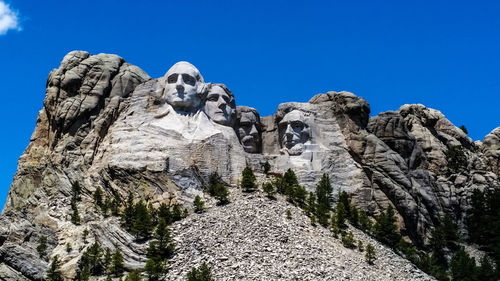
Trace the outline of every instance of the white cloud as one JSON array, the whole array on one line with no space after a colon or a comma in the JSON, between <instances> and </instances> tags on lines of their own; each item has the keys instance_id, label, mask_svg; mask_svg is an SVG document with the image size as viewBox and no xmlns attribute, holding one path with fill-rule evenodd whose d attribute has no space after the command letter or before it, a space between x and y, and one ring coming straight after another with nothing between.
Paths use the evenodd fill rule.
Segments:
<instances>
[{"instance_id":1,"label":"white cloud","mask_svg":"<svg viewBox=\"0 0 500 281\"><path fill-rule=\"evenodd\" d=\"M21 30L21 28L19 24L18 14L17 12L10 9L10 6L1 0L0 1L0 35L3 35L7 33L7 31L12 29L15 30Z\"/></svg>"}]
</instances>

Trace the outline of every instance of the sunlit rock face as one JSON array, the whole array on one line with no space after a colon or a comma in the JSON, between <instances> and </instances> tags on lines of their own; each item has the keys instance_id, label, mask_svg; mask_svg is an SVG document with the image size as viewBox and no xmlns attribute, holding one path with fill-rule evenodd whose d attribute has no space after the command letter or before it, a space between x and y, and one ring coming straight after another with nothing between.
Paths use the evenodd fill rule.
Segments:
<instances>
[{"instance_id":1,"label":"sunlit rock face","mask_svg":"<svg viewBox=\"0 0 500 281\"><path fill-rule=\"evenodd\" d=\"M447 213L463 224L469 196L474 188L485 189L499 187L500 129L496 129L481 142L475 143L440 112L421 105L405 105L396 111L385 112L369 118L370 110L367 101L348 92L330 92L314 96L306 103L291 102L280 104L274 115L261 117L255 108L237 105L238 92L233 94L224 84L205 82L199 70L189 62L180 62L171 67L162 78L152 79L138 67L128 64L119 56L104 54L92 55L82 51L74 51L65 56L59 68L50 73L43 107L38 115L36 127L28 147L21 157L0 222L0 279L15 280L41 280L48 265L33 252L42 234L48 237L48 253L62 256L62 269L66 278L73 279L81 252L66 253L65 244L71 243L74 249L85 246L80 236L84 229L89 229L95 240L108 247L118 247L122 251L127 269L142 268L146 260L146 244L136 243L132 235L122 229L118 218L104 218L95 210L91 195L99 186L108 198L118 197L125 201L130 193L154 206L177 203L191 209L194 196L201 194L211 174L218 173L225 184L233 188L238 186L243 168L250 166L255 171L259 185L292 168L307 191L313 191L322 175L328 173L334 190L332 195L335 199L341 190L350 193L356 206L374 216L392 204L397 211L401 230L416 243L424 244L439 217ZM467 170L456 174L447 168L446 151L453 146L460 146L467 157ZM82 185L81 225L73 225L69 220L72 183L77 181ZM270 162L272 176L263 175L262 164Z\"/></svg>"}]
</instances>

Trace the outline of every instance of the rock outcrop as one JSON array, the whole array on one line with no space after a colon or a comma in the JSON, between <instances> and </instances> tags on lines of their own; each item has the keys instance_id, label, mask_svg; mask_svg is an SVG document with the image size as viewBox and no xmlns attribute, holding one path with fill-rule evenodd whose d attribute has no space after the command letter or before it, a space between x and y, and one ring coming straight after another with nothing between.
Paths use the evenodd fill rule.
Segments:
<instances>
[{"instance_id":1,"label":"rock outcrop","mask_svg":"<svg viewBox=\"0 0 500 281\"><path fill-rule=\"evenodd\" d=\"M371 118L369 105L364 99L347 92L330 92L314 96L308 103L281 103L274 115L261 117L255 109L237 105L237 97L223 84L206 83L198 70L187 62L178 62L162 78L154 79L116 55L91 55L79 50L65 56L59 68L50 73L43 107L38 115L36 128L28 147L22 156L0 219L0 280L42 280L49 262L38 257L36 246L42 236L48 237L47 253L62 256L62 268L66 278L74 278L81 251L66 252L66 244L71 243L75 249L88 247L81 237L85 228L91 232L91 239L111 248L118 247L122 252L128 269L144 267L147 244L136 243L133 237L122 228L117 217L104 218L94 207L91 194L99 187L106 197L126 199L129 193L154 205L179 203L190 209L195 195L201 195L211 174L217 172L224 183L233 189L237 187L244 167L252 167L261 183L266 179L262 167L265 162L271 163L271 174L278 175L293 168L302 186L312 192L323 173L329 173L335 199L340 190L349 192L358 207L375 216L391 204L397 210L401 229L416 244L425 245L430 231L444 214L449 214L462 224L472 189L497 188L500 165L500 128L496 129L480 143L475 143L438 111L421 105L405 105L396 111L385 112ZM310 227L299 213L295 222L283 221L281 214L287 205L280 201L275 206L259 197L248 198L236 195L232 204L221 209L214 207L201 217L191 216L183 222L173 225L179 248L168 276L181 280L185 271L202 259L209 261L223 258L230 268L218 268L220 278L260 277L249 272L255 266L242 259L246 254L270 266L261 272L277 279L289 279L299 276L318 280L338 270L344 275L351 270L362 269L352 278L356 280L383 280L397 276L405 280L428 280L426 276L386 248L377 246L384 254L379 265L371 269L362 264L360 254L343 249L329 239L325 231ZM72 185L76 181L82 186L82 200L78 205L82 219L81 226L70 223ZM466 168L458 171L447 169L447 151L453 147L462 149L467 159ZM295 259L301 235L326 247L316 258L307 254L316 246L309 242L300 245L305 260ZM216 241L203 236L206 229L227 234L227 241ZM242 238L240 232L251 226L257 237L252 241ZM285 247L279 243L282 227L293 236ZM249 248L249 253L223 252L225 246ZM282 260L292 259L292 264L272 265L271 258L279 255ZM252 217L251 211L260 212L259 205L275 211L263 210L261 216ZM307 268L314 266L325 268L319 273L309 272ZM366 241L376 242L360 233L356 233ZM331 262L338 254L346 258ZM395 269L391 272L383 271L385 266ZM289 272L287 266L297 267Z\"/></svg>"}]
</instances>

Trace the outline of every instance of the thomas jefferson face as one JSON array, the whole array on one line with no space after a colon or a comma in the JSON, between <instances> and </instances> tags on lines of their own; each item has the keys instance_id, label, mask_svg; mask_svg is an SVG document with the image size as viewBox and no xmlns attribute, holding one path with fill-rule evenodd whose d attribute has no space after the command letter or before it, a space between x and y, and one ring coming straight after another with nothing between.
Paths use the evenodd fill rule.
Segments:
<instances>
[{"instance_id":1,"label":"thomas jefferson face","mask_svg":"<svg viewBox=\"0 0 500 281\"><path fill-rule=\"evenodd\" d=\"M245 151L251 153L255 153L259 152L260 147L261 143L261 137L259 131L260 125L260 121L258 116L254 112L250 111L244 111L239 113L238 128L238 134L241 142Z\"/></svg>"},{"instance_id":2,"label":"thomas jefferson face","mask_svg":"<svg viewBox=\"0 0 500 281\"><path fill-rule=\"evenodd\" d=\"M170 68L166 75L166 85L165 89L166 93L166 101L175 108L179 108L185 110L190 110L199 107L201 100L199 92L198 94L198 89L203 80L198 70L194 66L187 62L179 62Z\"/></svg>"},{"instance_id":3,"label":"thomas jefferson face","mask_svg":"<svg viewBox=\"0 0 500 281\"><path fill-rule=\"evenodd\" d=\"M303 113L298 110L293 110L285 115L283 119L279 123L280 142L283 148L287 149L290 155L294 155L301 154L303 150L303 144L309 140L309 132L308 127L305 123L305 119Z\"/></svg>"},{"instance_id":4,"label":"thomas jefferson face","mask_svg":"<svg viewBox=\"0 0 500 281\"><path fill-rule=\"evenodd\" d=\"M219 85L214 85L210 90L207 96L205 104L205 112L210 119L219 124L227 126L230 126L235 112L234 104L235 103L231 104L232 97Z\"/></svg>"}]
</instances>

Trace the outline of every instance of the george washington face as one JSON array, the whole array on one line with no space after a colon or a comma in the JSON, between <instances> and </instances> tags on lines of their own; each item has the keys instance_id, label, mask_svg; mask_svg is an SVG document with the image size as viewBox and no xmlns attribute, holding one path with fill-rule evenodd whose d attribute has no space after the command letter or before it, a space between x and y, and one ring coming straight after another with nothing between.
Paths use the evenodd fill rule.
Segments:
<instances>
[{"instance_id":1,"label":"george washington face","mask_svg":"<svg viewBox=\"0 0 500 281\"><path fill-rule=\"evenodd\" d=\"M168 70L165 76L165 95L166 101L176 109L189 110L195 109L199 107L201 103L201 94L199 91L201 84L203 84L203 79L197 69L191 64L187 62L178 62Z\"/></svg>"}]
</instances>

